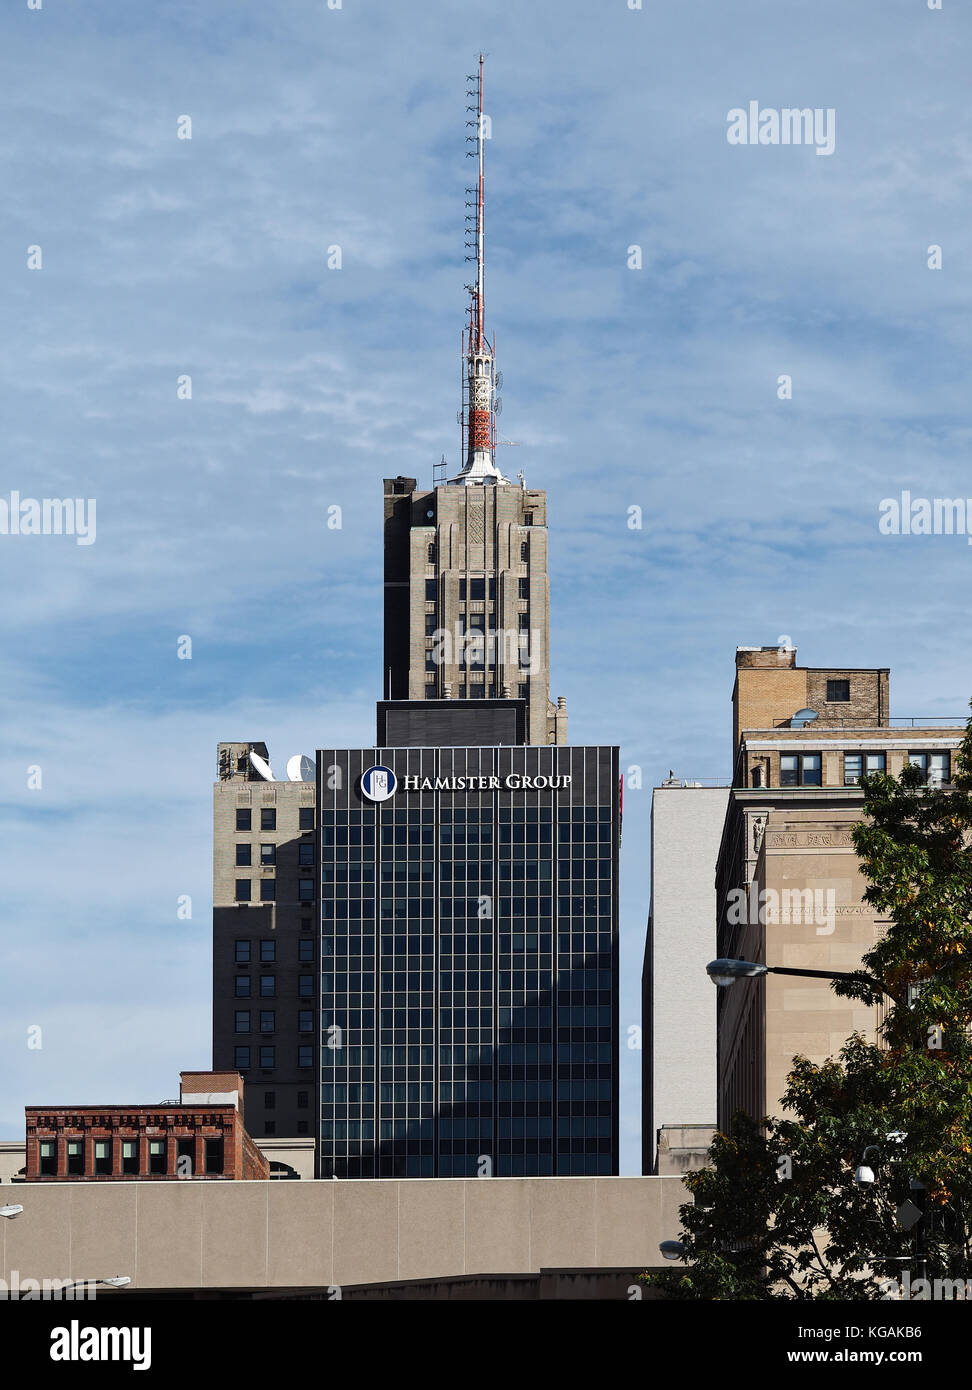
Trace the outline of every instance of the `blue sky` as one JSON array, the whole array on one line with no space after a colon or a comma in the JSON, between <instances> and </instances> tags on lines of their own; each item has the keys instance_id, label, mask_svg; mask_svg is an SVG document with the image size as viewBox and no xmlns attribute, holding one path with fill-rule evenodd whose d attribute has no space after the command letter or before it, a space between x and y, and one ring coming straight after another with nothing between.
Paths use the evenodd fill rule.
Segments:
<instances>
[{"instance_id":1,"label":"blue sky","mask_svg":"<svg viewBox=\"0 0 972 1390\"><path fill-rule=\"evenodd\" d=\"M553 689L568 698L572 742L620 742L624 767L641 767L646 789L625 796L621 1027L639 1021L651 785L665 775L728 777L734 646L793 637L802 664L892 667L892 714L961 715L972 692L966 634L972 554L963 537L881 537L877 503L905 488L926 498L970 495L968 389L970 335L968 51L972 21L957 0L794 4L598 0L344 1L223 0L138 6L127 0L13 0L0 19L5 204L0 241L3 496L97 498L97 541L0 535L4 677L0 691L0 775L5 911L0 1136L22 1136L25 1102L154 1100L174 1093L178 1072L210 1063L210 790L219 738L265 738L278 765L293 751L370 742L380 677L381 477L404 472L427 483L441 453L455 464L464 283L465 75L485 48L488 144L487 313L504 376L503 453L550 497ZM836 150L727 144L727 112L749 103L835 109ZM638 1169L638 1053L624 1053L624 1170ZM193 660L176 659L179 635L193 637ZM177 400L176 378L189 373L194 397ZM927 269L928 245L942 246L943 269ZM44 1047L27 1050L27 1027L40 1024ZM777 399L779 375L793 376L792 400ZM176 918L179 895L192 895L192 920ZM27 269L27 247L42 247L43 269ZM192 141L176 139L181 115L192 117ZM328 246L342 247L342 269L327 269ZM342 530L325 526L333 504L343 507ZM27 789L29 766L42 767L43 788ZM642 269L628 269L629 246L642 247Z\"/></svg>"}]
</instances>

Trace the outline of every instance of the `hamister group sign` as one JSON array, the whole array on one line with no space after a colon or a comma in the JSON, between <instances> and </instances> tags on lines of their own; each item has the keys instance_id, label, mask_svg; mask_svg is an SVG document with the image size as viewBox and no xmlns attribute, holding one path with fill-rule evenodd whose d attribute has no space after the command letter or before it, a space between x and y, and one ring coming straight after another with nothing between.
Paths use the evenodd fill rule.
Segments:
<instances>
[{"instance_id":1,"label":"hamister group sign","mask_svg":"<svg viewBox=\"0 0 972 1390\"><path fill-rule=\"evenodd\" d=\"M510 773L503 777L492 775L469 775L449 777L422 778L417 775L406 775L400 778L403 791L442 791L453 792L499 790L555 790L568 788L571 783L571 774L533 776L519 773Z\"/></svg>"}]
</instances>

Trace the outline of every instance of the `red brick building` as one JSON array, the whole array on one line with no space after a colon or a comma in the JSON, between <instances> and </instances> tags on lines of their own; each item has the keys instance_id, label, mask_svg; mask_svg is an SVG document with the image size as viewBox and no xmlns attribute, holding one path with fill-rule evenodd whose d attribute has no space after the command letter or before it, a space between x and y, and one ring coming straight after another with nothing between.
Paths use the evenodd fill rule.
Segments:
<instances>
[{"instance_id":1,"label":"red brick building","mask_svg":"<svg viewBox=\"0 0 972 1390\"><path fill-rule=\"evenodd\" d=\"M270 1164L243 1127L243 1080L237 1072L182 1072L179 1101L148 1105L33 1106L26 1108L26 1182L177 1180L181 1178L220 1180L268 1180Z\"/></svg>"}]
</instances>

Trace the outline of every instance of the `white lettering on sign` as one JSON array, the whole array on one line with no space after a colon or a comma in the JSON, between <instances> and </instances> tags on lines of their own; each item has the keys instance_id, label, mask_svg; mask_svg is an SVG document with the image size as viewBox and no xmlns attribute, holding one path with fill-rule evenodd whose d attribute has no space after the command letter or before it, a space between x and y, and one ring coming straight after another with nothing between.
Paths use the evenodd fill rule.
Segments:
<instances>
[{"instance_id":1,"label":"white lettering on sign","mask_svg":"<svg viewBox=\"0 0 972 1390\"><path fill-rule=\"evenodd\" d=\"M532 775L512 773L503 777L474 775L450 777L423 778L417 775L406 775L401 778L402 791L442 791L453 792L498 790L502 788L509 790L561 790L571 786L572 774Z\"/></svg>"}]
</instances>

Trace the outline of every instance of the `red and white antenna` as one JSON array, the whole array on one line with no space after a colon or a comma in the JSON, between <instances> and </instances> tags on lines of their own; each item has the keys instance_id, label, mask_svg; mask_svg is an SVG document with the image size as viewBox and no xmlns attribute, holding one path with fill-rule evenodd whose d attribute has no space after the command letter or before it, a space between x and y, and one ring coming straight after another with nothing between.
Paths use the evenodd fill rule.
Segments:
<instances>
[{"instance_id":1,"label":"red and white antenna","mask_svg":"<svg viewBox=\"0 0 972 1390\"><path fill-rule=\"evenodd\" d=\"M467 78L473 85L466 93L473 101L466 109L474 116L465 124L475 128L475 135L467 137L467 142L476 146L466 154L478 161L477 186L467 188L467 227L467 261L475 261L476 271L474 283L466 286L470 294L469 320L462 344L463 374L462 440L464 463L460 473L451 482L467 484L507 482L495 465L495 416L497 409L496 387L498 382L494 374L494 343L489 342L485 331L484 278L485 245L484 228L484 174L486 127L488 120L483 111L483 57L480 53L478 71Z\"/></svg>"}]
</instances>

